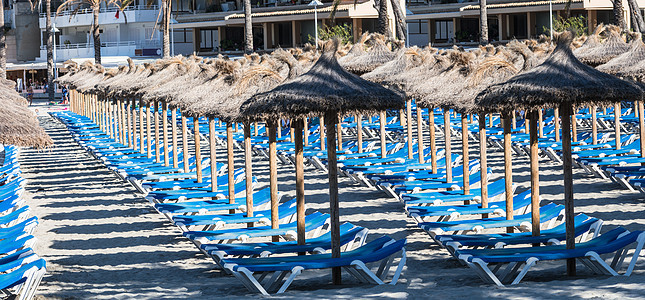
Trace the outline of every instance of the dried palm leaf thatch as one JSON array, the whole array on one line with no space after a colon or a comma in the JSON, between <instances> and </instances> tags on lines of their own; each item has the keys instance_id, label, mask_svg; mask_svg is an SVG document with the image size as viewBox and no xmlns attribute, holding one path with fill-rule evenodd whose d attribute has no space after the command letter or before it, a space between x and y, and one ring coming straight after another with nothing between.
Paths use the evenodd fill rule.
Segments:
<instances>
[{"instance_id":1,"label":"dried palm leaf thatch","mask_svg":"<svg viewBox=\"0 0 645 300\"><path fill-rule=\"evenodd\" d=\"M99 82L105 78L106 69L100 65L96 65L94 68L94 72L90 73L86 76L76 82L76 90L82 93L95 93L94 86Z\"/></svg>"},{"instance_id":2,"label":"dried palm leaf thatch","mask_svg":"<svg viewBox=\"0 0 645 300\"><path fill-rule=\"evenodd\" d=\"M416 85L411 86L411 92L417 100L417 104L423 107L437 107L444 106L453 99L465 85L466 79L474 69L477 62L477 58L474 53L460 50L452 50L448 56L451 62L450 68L433 76L422 82L418 81Z\"/></svg>"},{"instance_id":3,"label":"dried palm leaf thatch","mask_svg":"<svg viewBox=\"0 0 645 300\"><path fill-rule=\"evenodd\" d=\"M134 96L142 97L142 100L146 103L143 97L145 94L163 84L176 78L179 74L183 74L187 72L189 68L195 68L196 64L192 63L193 59L188 59L181 57L172 57L174 58L158 60L156 64L157 66L152 74L139 82L133 87L132 86Z\"/></svg>"},{"instance_id":4,"label":"dried palm leaf thatch","mask_svg":"<svg viewBox=\"0 0 645 300\"><path fill-rule=\"evenodd\" d=\"M150 63L145 63L142 65L137 65L133 72L126 75L118 78L113 81L110 85L109 89L105 92L108 97L114 97L125 98L134 96L136 89L140 82L144 80L152 74L154 70L154 64Z\"/></svg>"},{"instance_id":5,"label":"dried palm leaf thatch","mask_svg":"<svg viewBox=\"0 0 645 300\"><path fill-rule=\"evenodd\" d=\"M485 111L504 111L509 112L515 109L531 109L556 107L563 103L570 103L574 105L587 105L591 104L604 105L624 100L642 100L644 93L642 86L636 83L620 80L612 75L601 72L582 63L576 59L571 50L570 45L573 39L573 33L569 31L554 35L557 44L556 48L544 63L530 70L517 75L502 83L492 85L477 96L476 103Z\"/></svg>"},{"instance_id":6,"label":"dried palm leaf thatch","mask_svg":"<svg viewBox=\"0 0 645 300\"><path fill-rule=\"evenodd\" d=\"M40 149L52 146L53 142L50 137L39 124L34 113L24 105L18 104L11 100L2 99L0 107L0 143L5 144L10 144L22 147L32 147Z\"/></svg>"},{"instance_id":7,"label":"dried palm leaf thatch","mask_svg":"<svg viewBox=\"0 0 645 300\"><path fill-rule=\"evenodd\" d=\"M614 58L608 62L595 68L601 71L616 75L623 76L623 74L629 74L630 70L635 66L645 60L645 45L642 40L641 33L630 33L634 36L630 44L630 50Z\"/></svg>"},{"instance_id":8,"label":"dried palm leaf thatch","mask_svg":"<svg viewBox=\"0 0 645 300\"><path fill-rule=\"evenodd\" d=\"M335 54L340 42L337 38L325 43L322 55L310 70L296 78L290 79L269 91L255 95L241 105L239 119L254 120L263 120L272 119L277 117L293 119L318 115L322 112L338 113L342 114L362 111L375 112L393 108L399 109L405 106L404 95L363 79L344 70L337 61Z\"/></svg>"},{"instance_id":9,"label":"dried palm leaf thatch","mask_svg":"<svg viewBox=\"0 0 645 300\"><path fill-rule=\"evenodd\" d=\"M421 54L421 50L417 47L412 47L410 48L403 48L397 51L396 57L392 60L376 68L370 72L362 75L361 78L374 82L381 83L388 78L422 64L424 58Z\"/></svg>"},{"instance_id":10,"label":"dried palm leaf thatch","mask_svg":"<svg viewBox=\"0 0 645 300\"><path fill-rule=\"evenodd\" d=\"M353 45L352 45L351 49L347 52L347 54L339 58L338 57L338 61L341 65L347 62L353 60L353 59L362 55L366 53L365 48L365 43L368 38L369 38L369 34L370 33L366 32L361 35L361 36L358 42ZM336 56L337 55L341 55L337 52Z\"/></svg>"},{"instance_id":11,"label":"dried palm leaf thatch","mask_svg":"<svg viewBox=\"0 0 645 300\"><path fill-rule=\"evenodd\" d=\"M587 37L583 44L579 47L572 51L577 58L580 55L582 55L589 50L597 47L601 44L600 39L600 35L603 31L605 27L602 23L596 26L593 33Z\"/></svg>"},{"instance_id":12,"label":"dried palm leaf thatch","mask_svg":"<svg viewBox=\"0 0 645 300\"><path fill-rule=\"evenodd\" d=\"M590 49L581 54L577 55L577 58L584 63L594 67L606 63L617 56L626 52L629 50L629 46L623 39L621 35L621 30L618 26L612 25L606 25L606 32L609 34L606 40L598 46Z\"/></svg>"},{"instance_id":13,"label":"dried palm leaf thatch","mask_svg":"<svg viewBox=\"0 0 645 300\"><path fill-rule=\"evenodd\" d=\"M200 84L204 81L209 79L217 73L215 66L211 63L200 63L192 61L187 61L182 73L175 74L170 80L163 79L157 84L148 88L144 89L141 98L146 103L157 101L165 101L173 105L177 94L185 93L189 89L196 85Z\"/></svg>"}]
</instances>

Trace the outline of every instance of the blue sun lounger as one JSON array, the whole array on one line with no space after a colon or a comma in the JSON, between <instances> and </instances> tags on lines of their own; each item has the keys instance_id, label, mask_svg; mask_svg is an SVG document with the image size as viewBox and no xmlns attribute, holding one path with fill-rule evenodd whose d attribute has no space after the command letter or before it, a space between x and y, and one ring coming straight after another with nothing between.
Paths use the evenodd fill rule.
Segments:
<instances>
[{"instance_id":1,"label":"blue sun lounger","mask_svg":"<svg viewBox=\"0 0 645 300\"><path fill-rule=\"evenodd\" d=\"M301 256L279 257L224 259L222 263L224 267L243 283L251 292L257 292L267 296L271 292L283 293L303 270L318 269L327 269L335 267L341 267L361 282L379 285L384 285L384 281L391 271L395 253L401 253L399 262L396 266L390 284L394 285L398 280L406 261L405 249L406 239L396 241L388 237L382 237L353 250L341 253L341 258L331 258L331 254L318 254ZM375 271L369 269L366 264L379 261ZM264 279L268 279L265 284L260 284ZM273 276L265 276L267 273L273 273ZM260 276L259 281L254 275Z\"/></svg>"},{"instance_id":2,"label":"blue sun lounger","mask_svg":"<svg viewBox=\"0 0 645 300\"><path fill-rule=\"evenodd\" d=\"M0 289L8 294L9 298L15 297L15 299L32 299L40 282L46 271L46 264L44 260L36 256L32 250L18 252L0 259L0 285Z\"/></svg>"},{"instance_id":3,"label":"blue sun lounger","mask_svg":"<svg viewBox=\"0 0 645 300\"><path fill-rule=\"evenodd\" d=\"M227 197L223 194L228 191L228 186L219 186L216 192L212 192L210 188L183 189L177 190L151 191L147 194L145 198L147 200L152 204L153 204L171 201L183 201L191 199L210 198L216 198L223 199ZM236 194L246 190L246 180L242 180L234 185L234 190ZM254 176L253 179L252 184L257 184L257 180Z\"/></svg>"},{"instance_id":4,"label":"blue sun lounger","mask_svg":"<svg viewBox=\"0 0 645 300\"><path fill-rule=\"evenodd\" d=\"M596 273L613 276L619 276L619 272L628 253L627 248L634 245L635 249L624 276L629 276L632 272L645 242L645 232L641 231L630 232L623 228L617 228L586 242L576 244L575 249L566 249L566 245L556 245L537 247L465 250L458 250L459 259L474 270L484 282L493 283L499 286L504 286L504 283L517 284L522 280L531 267L539 261L550 261L574 258L581 262L591 270ZM600 255L614 253L613 258L609 264ZM491 270L490 265L494 265L496 267ZM506 264L507 268L500 268Z\"/></svg>"},{"instance_id":5,"label":"blue sun lounger","mask_svg":"<svg viewBox=\"0 0 645 300\"><path fill-rule=\"evenodd\" d=\"M402 193L401 198L402 202L406 205L415 205L419 206L432 205L440 205L447 202L466 201L470 201L481 202L481 188L471 189L469 195L464 195L464 190L431 192L423 192L411 194ZM501 196L505 193L505 179L503 178L488 184L488 193L489 201L492 201ZM517 186L517 185L513 183L513 192Z\"/></svg>"}]
</instances>

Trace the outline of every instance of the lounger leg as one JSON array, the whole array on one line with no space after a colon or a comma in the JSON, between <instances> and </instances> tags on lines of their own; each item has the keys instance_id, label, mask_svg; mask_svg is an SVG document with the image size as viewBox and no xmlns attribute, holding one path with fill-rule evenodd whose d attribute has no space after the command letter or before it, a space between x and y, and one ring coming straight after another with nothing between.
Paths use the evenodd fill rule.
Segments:
<instances>
[{"instance_id":1,"label":"lounger leg","mask_svg":"<svg viewBox=\"0 0 645 300\"><path fill-rule=\"evenodd\" d=\"M362 261L356 260L351 263L352 268L353 266L357 272L361 273L363 277L371 283L373 284L380 285L384 284L382 280L373 273Z\"/></svg>"},{"instance_id":2,"label":"lounger leg","mask_svg":"<svg viewBox=\"0 0 645 300\"><path fill-rule=\"evenodd\" d=\"M521 281L528 271L538 260L537 258L531 257L526 262L526 264L522 270L511 284L512 285L518 284Z\"/></svg>"},{"instance_id":3,"label":"lounger leg","mask_svg":"<svg viewBox=\"0 0 645 300\"><path fill-rule=\"evenodd\" d=\"M643 249L645 242L645 233L641 233L637 239L637 244L635 248L635 251L632 257L629 265L624 275L626 276L630 276L640 255L640 254Z\"/></svg>"},{"instance_id":4,"label":"lounger leg","mask_svg":"<svg viewBox=\"0 0 645 300\"><path fill-rule=\"evenodd\" d=\"M302 272L303 268L299 266L296 266L291 270L290 275L285 281L284 283L277 292L278 294L283 293L285 292L287 288L288 288L295 278L297 276Z\"/></svg>"},{"instance_id":5,"label":"lounger leg","mask_svg":"<svg viewBox=\"0 0 645 300\"><path fill-rule=\"evenodd\" d=\"M467 262L468 266L475 270L485 282L490 282L494 283L498 286L502 287L504 286L500 280L497 277L488 267L487 263L486 263L480 259L476 258L471 262Z\"/></svg>"},{"instance_id":6,"label":"lounger leg","mask_svg":"<svg viewBox=\"0 0 645 300\"><path fill-rule=\"evenodd\" d=\"M255 278L252 272L245 268L241 268L237 271L233 271L230 269L234 276L239 280L252 292L258 292L264 295L268 296L269 294Z\"/></svg>"},{"instance_id":7,"label":"lounger leg","mask_svg":"<svg viewBox=\"0 0 645 300\"><path fill-rule=\"evenodd\" d=\"M587 252L585 256L589 259L589 262L593 263L601 272L607 275L618 276L619 274L609 265L595 252Z\"/></svg>"},{"instance_id":8,"label":"lounger leg","mask_svg":"<svg viewBox=\"0 0 645 300\"><path fill-rule=\"evenodd\" d=\"M265 289L270 292L277 290L285 276L286 276L288 272L284 271L276 271L267 283Z\"/></svg>"}]
</instances>

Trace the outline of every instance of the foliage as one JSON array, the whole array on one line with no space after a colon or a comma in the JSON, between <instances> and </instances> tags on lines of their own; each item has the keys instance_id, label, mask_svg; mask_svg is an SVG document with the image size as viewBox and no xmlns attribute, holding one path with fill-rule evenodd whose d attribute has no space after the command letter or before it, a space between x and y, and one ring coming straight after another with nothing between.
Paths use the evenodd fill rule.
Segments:
<instances>
[{"instance_id":1,"label":"foliage","mask_svg":"<svg viewBox=\"0 0 645 300\"><path fill-rule=\"evenodd\" d=\"M325 26L319 28L318 32L318 36L319 40L328 40L334 38L340 38L343 43L352 43L353 41L352 29L351 25L347 24L343 24L341 25L335 25L331 27ZM309 34L308 38L311 43L315 42L315 37L310 36Z\"/></svg>"},{"instance_id":2,"label":"foliage","mask_svg":"<svg viewBox=\"0 0 645 300\"><path fill-rule=\"evenodd\" d=\"M577 36L581 36L586 34L587 30L586 22L586 18L583 16L565 18L559 17L554 17L553 22L553 28L554 32L561 32L566 30L570 30L574 32ZM549 28L543 26L543 30L546 34L550 34Z\"/></svg>"}]
</instances>

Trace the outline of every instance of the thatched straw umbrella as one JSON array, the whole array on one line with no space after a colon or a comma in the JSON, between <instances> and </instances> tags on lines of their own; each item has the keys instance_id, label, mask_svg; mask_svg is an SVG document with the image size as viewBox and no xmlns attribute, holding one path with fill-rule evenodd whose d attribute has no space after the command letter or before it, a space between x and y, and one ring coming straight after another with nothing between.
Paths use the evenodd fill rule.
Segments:
<instances>
[{"instance_id":1,"label":"thatched straw umbrella","mask_svg":"<svg viewBox=\"0 0 645 300\"><path fill-rule=\"evenodd\" d=\"M635 84L623 81L613 76L594 69L578 61L571 51L570 46L573 39L573 32L563 32L556 35L557 47L544 63L533 69L520 74L503 83L493 85L478 95L476 100L479 105L491 111L502 111L509 112L516 108L532 110L530 119L531 155L531 184L533 235L539 234L539 191L537 145L537 129L535 109L540 108L559 106L562 117L565 201L566 243L568 249L575 248L572 165L571 150L571 126L569 118L572 112L572 107L592 103L600 104L618 102L624 99L643 99L643 89ZM568 274L575 275L575 260L567 260L567 267Z\"/></svg>"},{"instance_id":2,"label":"thatched straw umbrella","mask_svg":"<svg viewBox=\"0 0 645 300\"><path fill-rule=\"evenodd\" d=\"M53 141L38 123L35 114L24 105L15 103L10 100L5 102L0 107L0 143L7 145L11 144L22 147L31 147L40 149L48 147L53 145Z\"/></svg>"},{"instance_id":3,"label":"thatched straw umbrella","mask_svg":"<svg viewBox=\"0 0 645 300\"><path fill-rule=\"evenodd\" d=\"M390 50L383 39L378 35L372 36L373 45L370 51L362 55L352 58L354 59L343 61L342 66L349 72L360 75L370 72L376 68L390 61L395 58L396 54Z\"/></svg>"},{"instance_id":4,"label":"thatched straw umbrella","mask_svg":"<svg viewBox=\"0 0 645 300\"><path fill-rule=\"evenodd\" d=\"M629 46L623 39L621 35L621 30L618 26L612 25L606 25L605 30L608 35L607 39L599 45L590 48L580 53L576 54L576 57L582 62L589 65L594 66L594 67L608 62L612 59L628 51L629 51Z\"/></svg>"},{"instance_id":5,"label":"thatched straw umbrella","mask_svg":"<svg viewBox=\"0 0 645 300\"><path fill-rule=\"evenodd\" d=\"M241 108L241 115L245 117L258 117L266 119L277 116L281 118L296 120L321 113L325 114L325 124L329 136L334 136L338 117L345 114L361 111L381 111L392 108L400 109L406 104L402 95L360 78L347 72L338 64L335 55L339 42L337 38L325 44L323 54L309 71L293 79L289 80L270 91L256 95L244 103ZM330 190L331 237L332 258L340 258L340 247L338 185L336 151L336 138L327 138L328 171ZM332 276L334 284L340 284L340 268L333 268Z\"/></svg>"}]
</instances>

